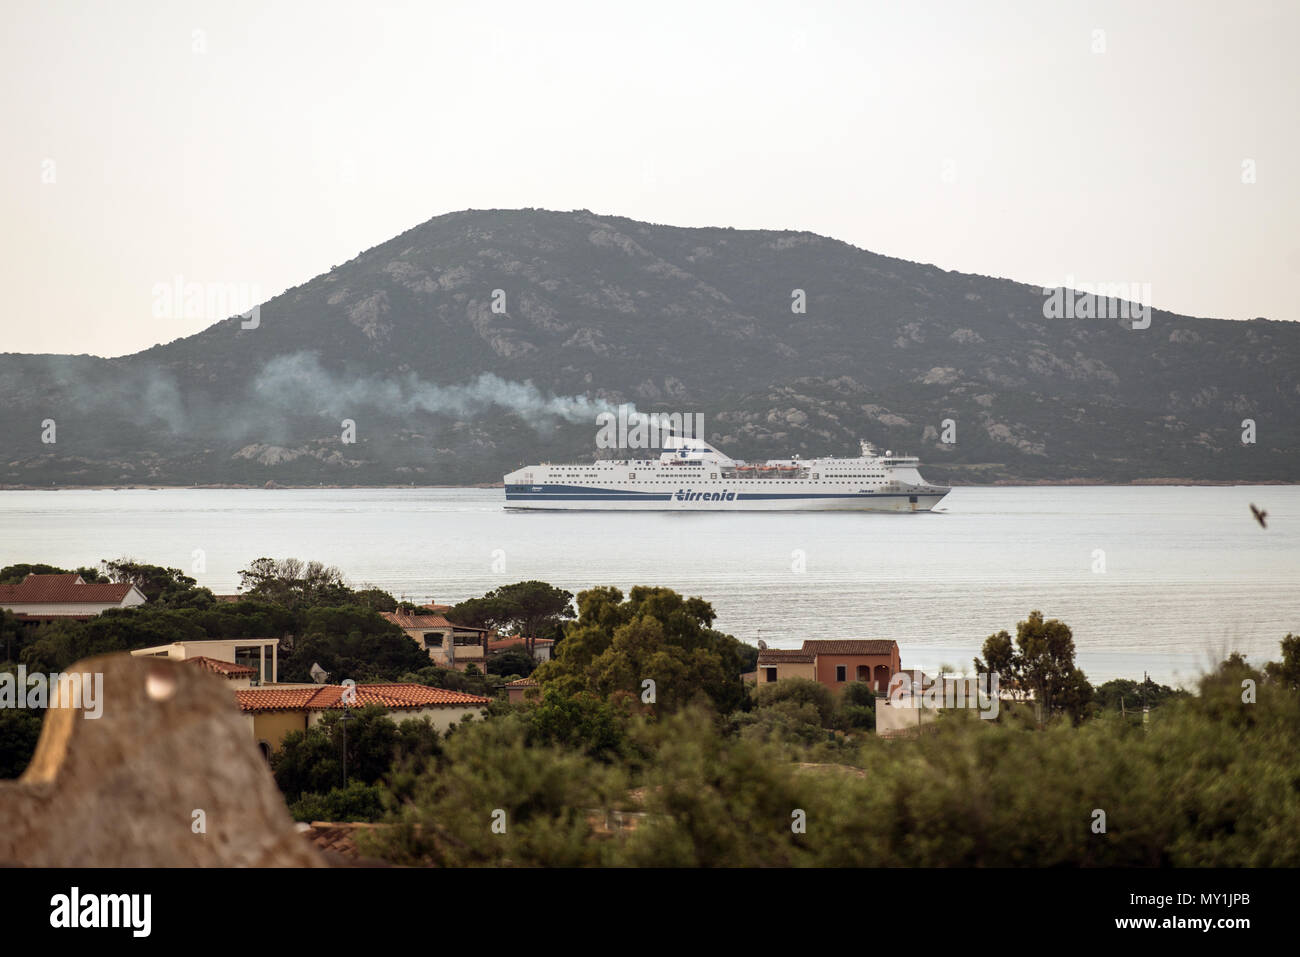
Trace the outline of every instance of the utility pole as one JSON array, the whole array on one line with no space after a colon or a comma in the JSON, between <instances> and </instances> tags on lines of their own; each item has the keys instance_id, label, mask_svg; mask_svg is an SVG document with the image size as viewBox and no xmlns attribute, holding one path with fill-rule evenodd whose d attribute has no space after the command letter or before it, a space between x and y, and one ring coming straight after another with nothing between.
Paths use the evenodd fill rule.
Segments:
<instances>
[{"instance_id":1,"label":"utility pole","mask_svg":"<svg viewBox=\"0 0 1300 957\"><path fill-rule=\"evenodd\" d=\"M1142 689L1143 711L1143 723L1144 731L1149 730L1149 709L1146 698L1147 686L1149 682L1149 674L1144 670L1144 679Z\"/></svg>"},{"instance_id":2,"label":"utility pole","mask_svg":"<svg viewBox=\"0 0 1300 957\"><path fill-rule=\"evenodd\" d=\"M347 755L346 732L346 722L352 718L345 702L343 708L343 714L340 720L342 727L342 740L343 744L342 763L342 768L343 786L346 790L347 784Z\"/></svg>"}]
</instances>

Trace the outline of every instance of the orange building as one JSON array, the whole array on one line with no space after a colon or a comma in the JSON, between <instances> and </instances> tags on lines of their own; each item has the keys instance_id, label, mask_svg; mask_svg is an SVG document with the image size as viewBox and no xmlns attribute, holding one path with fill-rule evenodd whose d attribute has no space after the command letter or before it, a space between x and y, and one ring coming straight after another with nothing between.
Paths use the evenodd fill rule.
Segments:
<instances>
[{"instance_id":1,"label":"orange building","mask_svg":"<svg viewBox=\"0 0 1300 957\"><path fill-rule=\"evenodd\" d=\"M810 678L824 684L834 692L841 691L849 682L858 681L870 684L877 693L886 693L892 676L902 669L897 641L883 639L830 639L826 640L805 640L800 650L776 649L760 649L757 667L759 685L790 677Z\"/></svg>"}]
</instances>

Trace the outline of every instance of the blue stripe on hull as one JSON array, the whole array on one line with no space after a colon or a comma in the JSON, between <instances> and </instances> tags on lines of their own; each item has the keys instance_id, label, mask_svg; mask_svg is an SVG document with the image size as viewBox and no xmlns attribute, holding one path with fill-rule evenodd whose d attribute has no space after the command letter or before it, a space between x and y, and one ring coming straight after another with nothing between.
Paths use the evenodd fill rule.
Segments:
<instances>
[{"instance_id":1,"label":"blue stripe on hull","mask_svg":"<svg viewBox=\"0 0 1300 957\"><path fill-rule=\"evenodd\" d=\"M622 489L605 489L575 486L506 486L506 501L674 501L674 492L640 492ZM837 499L851 501L858 501L934 494L913 492L891 493L810 493L777 493L737 492L735 498L727 501L792 501ZM700 493L701 497L687 500L692 502L719 501L703 497L714 493Z\"/></svg>"}]
</instances>

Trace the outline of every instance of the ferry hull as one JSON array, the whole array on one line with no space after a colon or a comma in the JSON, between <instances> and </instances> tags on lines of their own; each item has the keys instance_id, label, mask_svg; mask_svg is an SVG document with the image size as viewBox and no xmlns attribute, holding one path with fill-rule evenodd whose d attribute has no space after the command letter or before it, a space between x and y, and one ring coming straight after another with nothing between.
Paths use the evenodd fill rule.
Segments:
<instances>
[{"instance_id":1,"label":"ferry hull","mask_svg":"<svg viewBox=\"0 0 1300 957\"><path fill-rule=\"evenodd\" d=\"M897 493L817 492L784 493L777 491L739 492L728 498L715 498L719 493L701 493L565 487L507 486L505 508L512 510L671 511L847 511L902 513L931 511L947 494L947 489Z\"/></svg>"}]
</instances>

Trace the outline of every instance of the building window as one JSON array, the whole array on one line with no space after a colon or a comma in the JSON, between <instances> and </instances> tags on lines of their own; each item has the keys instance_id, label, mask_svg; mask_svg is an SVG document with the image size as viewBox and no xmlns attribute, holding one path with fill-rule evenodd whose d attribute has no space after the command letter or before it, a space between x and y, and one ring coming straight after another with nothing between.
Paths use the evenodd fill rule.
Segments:
<instances>
[{"instance_id":1,"label":"building window","mask_svg":"<svg viewBox=\"0 0 1300 957\"><path fill-rule=\"evenodd\" d=\"M846 665L838 665L836 668L836 682L842 682L846 681Z\"/></svg>"},{"instance_id":2,"label":"building window","mask_svg":"<svg viewBox=\"0 0 1300 957\"><path fill-rule=\"evenodd\" d=\"M764 681L769 683L777 681L777 667L764 667Z\"/></svg>"}]
</instances>

